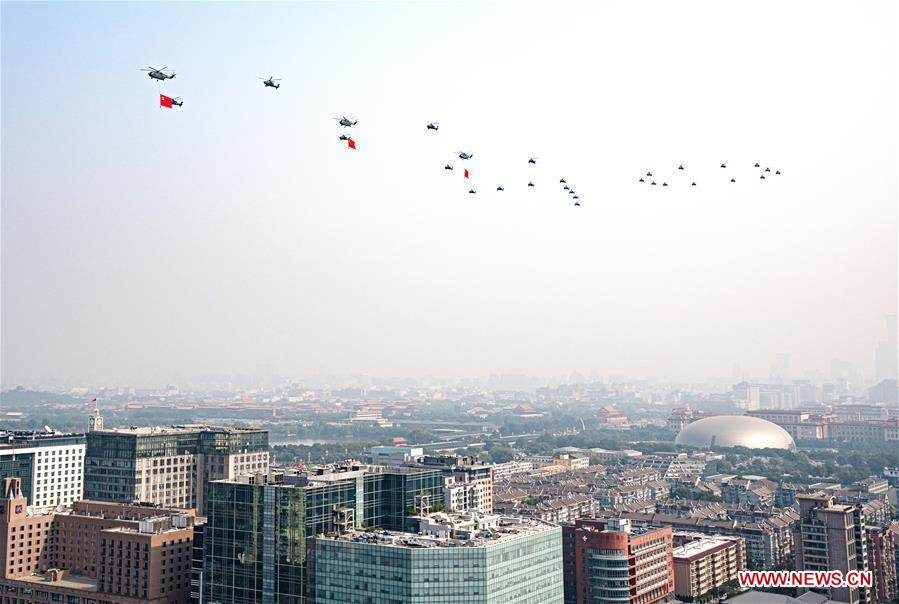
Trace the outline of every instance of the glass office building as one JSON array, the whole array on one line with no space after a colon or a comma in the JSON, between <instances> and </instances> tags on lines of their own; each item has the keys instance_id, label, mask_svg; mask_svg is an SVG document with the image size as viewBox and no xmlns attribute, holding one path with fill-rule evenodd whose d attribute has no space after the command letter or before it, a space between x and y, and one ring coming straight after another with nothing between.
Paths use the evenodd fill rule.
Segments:
<instances>
[{"instance_id":1,"label":"glass office building","mask_svg":"<svg viewBox=\"0 0 899 604\"><path fill-rule=\"evenodd\" d=\"M511 526L494 528L487 539L469 535L463 540L447 537L430 538L408 533L367 533L359 531L338 536L320 536L310 542L310 570L315 604L563 604L561 528L541 521L521 519Z\"/></svg>"},{"instance_id":2,"label":"glass office building","mask_svg":"<svg viewBox=\"0 0 899 604\"><path fill-rule=\"evenodd\" d=\"M203 603L310 603L307 592L307 539L325 533L371 527L402 531L409 522L412 514L441 500L443 480L439 471L407 468L393 468L371 471L360 465L317 474L292 476L277 472L244 476L231 480L210 482L208 489L208 515L204 538Z\"/></svg>"}]
</instances>

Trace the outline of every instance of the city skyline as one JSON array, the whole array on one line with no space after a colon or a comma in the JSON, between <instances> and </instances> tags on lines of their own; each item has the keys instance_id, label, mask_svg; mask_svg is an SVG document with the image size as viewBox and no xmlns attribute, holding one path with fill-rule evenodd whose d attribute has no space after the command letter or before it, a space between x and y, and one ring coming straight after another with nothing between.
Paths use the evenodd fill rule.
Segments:
<instances>
[{"instance_id":1,"label":"city skyline","mask_svg":"<svg viewBox=\"0 0 899 604\"><path fill-rule=\"evenodd\" d=\"M887 337L884 318L897 310L896 213L897 186L895 5L880 1L849 12L838 2L648 4L324 4L231 5L7 3L3 8L2 385L59 381L145 385L254 372L261 365L278 375L354 374L452 379L497 373L634 375L686 381L731 375L735 360L747 375L767 376L779 353L788 353L794 377L812 369L828 374L834 359L851 363L866 380L876 376L875 350ZM648 169L673 173L680 162L695 172L699 187L650 191L636 181ZM480 194L468 197L460 176L441 170L460 147L476 153L470 165ZM358 116L356 155L339 145L333 115ZM554 187L562 175L577 184L585 205L574 209ZM750 180L756 160L783 169L778 182ZM166 65L179 75L160 85L138 69ZM185 105L170 112L157 106L159 93L184 97ZM736 189L720 178L722 160L740 173ZM256 77L282 77L280 89L265 88ZM507 186L504 197L486 193L500 182Z\"/></svg>"}]
</instances>

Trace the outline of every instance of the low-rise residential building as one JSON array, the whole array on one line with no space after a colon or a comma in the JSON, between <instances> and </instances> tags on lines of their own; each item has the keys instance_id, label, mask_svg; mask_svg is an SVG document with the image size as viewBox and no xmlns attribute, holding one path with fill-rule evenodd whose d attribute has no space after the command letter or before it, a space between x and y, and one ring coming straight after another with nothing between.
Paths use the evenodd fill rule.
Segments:
<instances>
[{"instance_id":1,"label":"low-rise residential building","mask_svg":"<svg viewBox=\"0 0 899 604\"><path fill-rule=\"evenodd\" d=\"M716 536L712 537L704 535L698 538L687 538L683 544L674 548L672 553L674 566L675 595L682 599L697 599L711 591L738 580L738 573L746 567L743 539L739 537Z\"/></svg>"}]
</instances>

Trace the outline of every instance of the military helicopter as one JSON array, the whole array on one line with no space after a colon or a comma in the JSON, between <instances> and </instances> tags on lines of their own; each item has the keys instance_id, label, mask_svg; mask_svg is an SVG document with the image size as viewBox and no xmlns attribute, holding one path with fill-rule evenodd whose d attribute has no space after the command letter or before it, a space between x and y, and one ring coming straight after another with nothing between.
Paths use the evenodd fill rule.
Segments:
<instances>
[{"instance_id":1,"label":"military helicopter","mask_svg":"<svg viewBox=\"0 0 899 604\"><path fill-rule=\"evenodd\" d=\"M350 137L349 136L345 134L341 134L339 137L340 142L341 141L345 141L349 140Z\"/></svg>"},{"instance_id":2,"label":"military helicopter","mask_svg":"<svg viewBox=\"0 0 899 604\"><path fill-rule=\"evenodd\" d=\"M280 86L279 82L281 78L273 78L271 75L267 80L261 77L257 79L264 80L264 87L272 87L278 89Z\"/></svg>"},{"instance_id":3,"label":"military helicopter","mask_svg":"<svg viewBox=\"0 0 899 604\"><path fill-rule=\"evenodd\" d=\"M159 69L152 67L145 69L140 69L142 71L148 72L148 76L152 79L163 81L167 79L174 79L176 75L174 71L170 76L163 71L168 68L166 67Z\"/></svg>"},{"instance_id":4,"label":"military helicopter","mask_svg":"<svg viewBox=\"0 0 899 604\"><path fill-rule=\"evenodd\" d=\"M473 153L469 153L462 151L458 151L457 154L460 159L465 160L471 159L473 157Z\"/></svg>"},{"instance_id":5,"label":"military helicopter","mask_svg":"<svg viewBox=\"0 0 899 604\"><path fill-rule=\"evenodd\" d=\"M452 171L454 169L452 164L446 164L444 168L446 170Z\"/></svg>"},{"instance_id":6,"label":"military helicopter","mask_svg":"<svg viewBox=\"0 0 899 604\"><path fill-rule=\"evenodd\" d=\"M175 106L183 106L183 102L182 97L178 96L180 97L174 97L172 100L172 104Z\"/></svg>"},{"instance_id":7,"label":"military helicopter","mask_svg":"<svg viewBox=\"0 0 899 604\"><path fill-rule=\"evenodd\" d=\"M439 128L439 123L437 122L429 122L426 127L427 130L432 130L437 131Z\"/></svg>"},{"instance_id":8,"label":"military helicopter","mask_svg":"<svg viewBox=\"0 0 899 604\"><path fill-rule=\"evenodd\" d=\"M341 116L340 118L335 117L334 119L338 122L339 125L345 127L350 127L356 125L358 122L358 120L354 118L351 120L345 116Z\"/></svg>"}]
</instances>

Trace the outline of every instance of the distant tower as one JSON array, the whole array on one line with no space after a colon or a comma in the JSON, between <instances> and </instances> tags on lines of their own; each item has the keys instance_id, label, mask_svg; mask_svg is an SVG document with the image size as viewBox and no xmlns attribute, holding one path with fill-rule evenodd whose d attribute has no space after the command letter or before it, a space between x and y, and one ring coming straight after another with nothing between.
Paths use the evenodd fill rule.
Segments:
<instances>
[{"instance_id":1,"label":"distant tower","mask_svg":"<svg viewBox=\"0 0 899 604\"><path fill-rule=\"evenodd\" d=\"M89 418L89 431L99 431L103 430L103 418L99 411L98 406L94 398L95 408L93 414Z\"/></svg>"}]
</instances>

